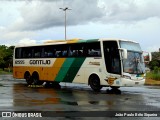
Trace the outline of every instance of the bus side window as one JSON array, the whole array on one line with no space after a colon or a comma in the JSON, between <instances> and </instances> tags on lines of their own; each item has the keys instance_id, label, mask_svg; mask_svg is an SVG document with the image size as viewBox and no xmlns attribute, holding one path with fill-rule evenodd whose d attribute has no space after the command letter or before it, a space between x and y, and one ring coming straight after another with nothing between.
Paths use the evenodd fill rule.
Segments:
<instances>
[{"instance_id":1,"label":"bus side window","mask_svg":"<svg viewBox=\"0 0 160 120\"><path fill-rule=\"evenodd\" d=\"M56 57L62 57L62 52L60 51L56 51Z\"/></svg>"},{"instance_id":2,"label":"bus side window","mask_svg":"<svg viewBox=\"0 0 160 120\"><path fill-rule=\"evenodd\" d=\"M65 50L62 52L62 56L65 57L67 56L67 50Z\"/></svg>"},{"instance_id":3,"label":"bus side window","mask_svg":"<svg viewBox=\"0 0 160 120\"><path fill-rule=\"evenodd\" d=\"M15 51L15 58L22 58L21 51L22 48L16 48Z\"/></svg>"},{"instance_id":4,"label":"bus side window","mask_svg":"<svg viewBox=\"0 0 160 120\"><path fill-rule=\"evenodd\" d=\"M27 58L30 58L31 57L31 53L28 53Z\"/></svg>"},{"instance_id":5,"label":"bus side window","mask_svg":"<svg viewBox=\"0 0 160 120\"><path fill-rule=\"evenodd\" d=\"M88 56L88 49L85 45L83 48L83 56Z\"/></svg>"},{"instance_id":6,"label":"bus side window","mask_svg":"<svg viewBox=\"0 0 160 120\"><path fill-rule=\"evenodd\" d=\"M54 49L53 52L53 56L51 57L57 57L56 54L56 49Z\"/></svg>"},{"instance_id":7,"label":"bus side window","mask_svg":"<svg viewBox=\"0 0 160 120\"><path fill-rule=\"evenodd\" d=\"M74 57L78 57L78 50L73 50L72 56Z\"/></svg>"},{"instance_id":8,"label":"bus side window","mask_svg":"<svg viewBox=\"0 0 160 120\"><path fill-rule=\"evenodd\" d=\"M44 57L48 57L48 54L45 50L44 55Z\"/></svg>"},{"instance_id":9,"label":"bus side window","mask_svg":"<svg viewBox=\"0 0 160 120\"><path fill-rule=\"evenodd\" d=\"M35 58L39 58L40 56L40 52L36 52L34 55Z\"/></svg>"},{"instance_id":10,"label":"bus side window","mask_svg":"<svg viewBox=\"0 0 160 120\"><path fill-rule=\"evenodd\" d=\"M26 47L22 48L22 58L31 58L32 56L32 50L29 46L29 48L24 48Z\"/></svg>"},{"instance_id":11,"label":"bus side window","mask_svg":"<svg viewBox=\"0 0 160 120\"><path fill-rule=\"evenodd\" d=\"M78 55L79 57L83 56L82 50L78 50Z\"/></svg>"},{"instance_id":12,"label":"bus side window","mask_svg":"<svg viewBox=\"0 0 160 120\"><path fill-rule=\"evenodd\" d=\"M68 55L69 57L73 57L73 45L71 46L69 46L68 53Z\"/></svg>"},{"instance_id":13,"label":"bus side window","mask_svg":"<svg viewBox=\"0 0 160 120\"><path fill-rule=\"evenodd\" d=\"M100 57L101 56L100 43L94 42L96 43L90 43L85 45L88 45L88 57Z\"/></svg>"},{"instance_id":14,"label":"bus side window","mask_svg":"<svg viewBox=\"0 0 160 120\"><path fill-rule=\"evenodd\" d=\"M120 63L120 58L117 42L115 41L104 41L103 43L104 49L103 47L104 51L104 54L106 66L107 71L110 73L112 73L121 74Z\"/></svg>"},{"instance_id":15,"label":"bus side window","mask_svg":"<svg viewBox=\"0 0 160 120\"><path fill-rule=\"evenodd\" d=\"M47 58L48 57L53 57L53 53L52 52L48 52Z\"/></svg>"}]
</instances>

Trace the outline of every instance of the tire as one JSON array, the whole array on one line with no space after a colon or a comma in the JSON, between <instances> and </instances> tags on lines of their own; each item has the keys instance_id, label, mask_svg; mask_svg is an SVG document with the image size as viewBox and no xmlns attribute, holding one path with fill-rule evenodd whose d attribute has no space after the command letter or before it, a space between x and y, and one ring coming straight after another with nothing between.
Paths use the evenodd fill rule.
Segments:
<instances>
[{"instance_id":1,"label":"tire","mask_svg":"<svg viewBox=\"0 0 160 120\"><path fill-rule=\"evenodd\" d=\"M115 86L109 86L113 89L117 89L121 87Z\"/></svg>"},{"instance_id":2,"label":"tire","mask_svg":"<svg viewBox=\"0 0 160 120\"><path fill-rule=\"evenodd\" d=\"M33 84L33 80L29 72L26 72L24 75L24 79L25 79L28 85L29 85Z\"/></svg>"},{"instance_id":3,"label":"tire","mask_svg":"<svg viewBox=\"0 0 160 120\"><path fill-rule=\"evenodd\" d=\"M40 82L38 73L34 72L36 73L33 73L32 78L34 86L35 85L41 85L45 82L43 81L41 81Z\"/></svg>"},{"instance_id":4,"label":"tire","mask_svg":"<svg viewBox=\"0 0 160 120\"><path fill-rule=\"evenodd\" d=\"M102 86L100 84L100 80L98 76L97 75L93 75L91 76L90 76L89 80L89 84L92 89L93 90L97 92L101 90Z\"/></svg>"}]
</instances>

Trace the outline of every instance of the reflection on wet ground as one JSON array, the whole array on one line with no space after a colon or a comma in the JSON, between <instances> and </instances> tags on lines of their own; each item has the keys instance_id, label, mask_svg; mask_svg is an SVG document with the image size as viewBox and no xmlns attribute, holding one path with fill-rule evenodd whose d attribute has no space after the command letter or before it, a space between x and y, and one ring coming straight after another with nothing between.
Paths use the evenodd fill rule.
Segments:
<instances>
[{"instance_id":1,"label":"reflection on wet ground","mask_svg":"<svg viewBox=\"0 0 160 120\"><path fill-rule=\"evenodd\" d=\"M138 108L140 107L138 106L143 106L153 104L159 105L159 97L155 94L159 94L154 91L152 91L152 95L145 91L146 88L137 88L141 91L138 91L133 88L130 88L134 90L132 91L127 91L126 92L124 88L121 89L124 89L122 94L121 95L109 94L105 94L105 90L99 93L94 92L88 88L88 89L84 90L86 89L81 90L82 88L81 86L79 90L77 86L75 90L74 87L68 87L68 88L64 86L60 89L59 90L52 88L29 88L24 84L26 83L16 83L12 85L14 86L8 85L3 85L0 87L4 89L2 90L1 91L1 98L6 97L6 99L2 99L0 100L2 104L1 105L9 106L15 108L19 106L22 107L27 107L32 108L40 106L44 109L41 110L53 110L57 109L64 110L69 110L69 106L72 110L75 110L77 105L78 107L77 111L84 110L92 110L92 111L100 109L103 110L137 110L136 108L143 110L143 108L146 110L146 107ZM62 107L55 107L56 105L60 106ZM128 106L129 107L124 107L124 105ZM50 109L46 108L49 107ZM50 108L53 107L52 109Z\"/></svg>"},{"instance_id":2,"label":"reflection on wet ground","mask_svg":"<svg viewBox=\"0 0 160 120\"><path fill-rule=\"evenodd\" d=\"M101 92L94 92L86 85L75 84L71 84L67 83L67 84L62 83L61 85L61 89L48 88L42 87L27 87L27 86L24 80L19 80L9 79L9 77L5 76L1 77L0 78L0 111L159 111L160 109L160 98L159 94L160 90L158 86L154 87L147 86L139 87L124 87L120 88L122 92L123 93L119 95L115 94L107 94L106 89L108 88L103 88Z\"/></svg>"}]
</instances>

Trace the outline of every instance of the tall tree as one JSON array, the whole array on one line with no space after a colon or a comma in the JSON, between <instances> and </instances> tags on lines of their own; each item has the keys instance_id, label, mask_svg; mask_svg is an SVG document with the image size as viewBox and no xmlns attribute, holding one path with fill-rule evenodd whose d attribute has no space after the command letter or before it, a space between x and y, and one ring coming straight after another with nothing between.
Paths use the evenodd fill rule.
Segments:
<instances>
[{"instance_id":1,"label":"tall tree","mask_svg":"<svg viewBox=\"0 0 160 120\"><path fill-rule=\"evenodd\" d=\"M0 45L0 69L1 67L4 71L5 66L6 67L12 66L12 63L13 59L12 61L13 57L12 59L13 54L14 46L12 46L8 47L4 45Z\"/></svg>"}]
</instances>

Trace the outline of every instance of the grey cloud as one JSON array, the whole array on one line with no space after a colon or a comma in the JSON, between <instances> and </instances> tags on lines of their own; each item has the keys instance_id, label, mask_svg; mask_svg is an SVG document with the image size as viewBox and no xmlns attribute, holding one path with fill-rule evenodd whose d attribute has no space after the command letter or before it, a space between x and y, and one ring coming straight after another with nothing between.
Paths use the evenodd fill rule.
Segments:
<instances>
[{"instance_id":1,"label":"grey cloud","mask_svg":"<svg viewBox=\"0 0 160 120\"><path fill-rule=\"evenodd\" d=\"M21 21L18 21L14 23L11 27L11 29L16 30L37 30L44 29L56 26L63 26L64 24L64 12L58 8L63 7L68 7L72 9L73 10L67 11L67 25L77 25L86 24L90 22L100 22L106 24L122 22L127 23L127 22L138 21L144 20L153 17L160 17L159 13L160 9L159 0L153 0L120 0L52 0L54 1L47 0L47 2L43 0L38 1L30 0L31 2L30 3L26 3L20 10L21 14Z\"/></svg>"},{"instance_id":2,"label":"grey cloud","mask_svg":"<svg viewBox=\"0 0 160 120\"><path fill-rule=\"evenodd\" d=\"M63 26L64 24L64 11L58 9L64 5L72 9L73 10L67 11L67 24L70 25L84 24L88 22L94 21L97 19L101 18L103 15L102 11L100 10L102 9L97 6L97 0L84 0L86 1L78 0L68 0L68 1L62 4L62 1L50 2L40 2L42 1L37 2L33 2L29 4L25 5L21 8L21 17L22 17L21 21L17 21L11 28L11 29L22 30L36 30L48 28L55 26Z\"/></svg>"},{"instance_id":3,"label":"grey cloud","mask_svg":"<svg viewBox=\"0 0 160 120\"><path fill-rule=\"evenodd\" d=\"M108 22L120 22L118 21L124 22L128 22L144 20L153 17L160 17L159 10L160 12L160 5L158 0L128 0L124 0L120 2L120 0L111 1L109 0L103 0L105 1L104 5L105 3L106 16L105 16L102 18ZM102 21L104 22L103 19Z\"/></svg>"}]
</instances>

